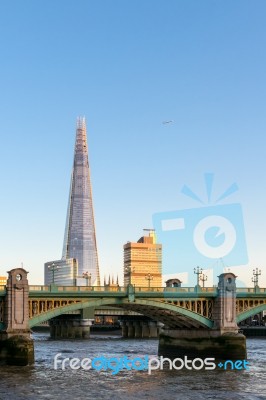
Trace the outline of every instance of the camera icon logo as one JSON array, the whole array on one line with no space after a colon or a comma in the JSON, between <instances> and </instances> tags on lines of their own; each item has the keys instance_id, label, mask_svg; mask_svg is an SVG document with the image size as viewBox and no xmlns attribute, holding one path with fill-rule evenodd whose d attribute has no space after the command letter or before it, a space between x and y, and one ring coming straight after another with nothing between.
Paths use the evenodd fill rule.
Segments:
<instances>
[{"instance_id":1,"label":"camera icon logo","mask_svg":"<svg viewBox=\"0 0 266 400\"><path fill-rule=\"evenodd\" d=\"M194 230L193 235L193 241L196 247L199 252L207 257L212 258L220 258L224 257L232 251L236 243L236 231L232 223L228 219L218 215L213 215L204 218L197 224Z\"/></svg>"},{"instance_id":2,"label":"camera icon logo","mask_svg":"<svg viewBox=\"0 0 266 400\"><path fill-rule=\"evenodd\" d=\"M193 272L193 268L199 265L207 269L213 269L218 260L222 259L223 264L227 266L234 266L247 264L248 260L242 209L239 203L232 204L205 206L196 208L156 213L153 216L153 225L156 232L158 242L162 244L163 252L163 274L189 273L189 278L192 278ZM213 174L205 174L208 197L210 200L213 178ZM220 196L217 202L225 198L237 190L236 184L232 184L229 189ZM182 192L192 198L202 202L188 187L184 186ZM217 274L223 272L215 270Z\"/></svg>"}]
</instances>

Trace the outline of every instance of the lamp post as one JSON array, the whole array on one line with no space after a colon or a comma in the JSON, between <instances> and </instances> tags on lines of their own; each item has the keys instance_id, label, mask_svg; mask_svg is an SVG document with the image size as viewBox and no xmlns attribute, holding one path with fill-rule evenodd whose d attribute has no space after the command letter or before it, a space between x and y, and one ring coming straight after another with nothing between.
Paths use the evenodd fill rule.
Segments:
<instances>
[{"instance_id":1,"label":"lamp post","mask_svg":"<svg viewBox=\"0 0 266 400\"><path fill-rule=\"evenodd\" d=\"M197 286L199 286L200 275L201 275L203 270L198 265L197 268L194 268L194 274L198 275L197 276Z\"/></svg>"},{"instance_id":2,"label":"lamp post","mask_svg":"<svg viewBox=\"0 0 266 400\"><path fill-rule=\"evenodd\" d=\"M92 274L87 271L82 274L82 278L86 279L86 286L91 286L91 278Z\"/></svg>"},{"instance_id":3,"label":"lamp post","mask_svg":"<svg viewBox=\"0 0 266 400\"><path fill-rule=\"evenodd\" d=\"M86 286L91 286L91 280L92 274L87 271L83 273L81 274L83 275L77 275L76 278L81 278L86 279Z\"/></svg>"},{"instance_id":4,"label":"lamp post","mask_svg":"<svg viewBox=\"0 0 266 400\"><path fill-rule=\"evenodd\" d=\"M55 270L61 268L54 263L52 265L48 266L48 269L52 271L52 282L54 285L55 275Z\"/></svg>"},{"instance_id":5,"label":"lamp post","mask_svg":"<svg viewBox=\"0 0 266 400\"><path fill-rule=\"evenodd\" d=\"M148 275L145 276L145 279L148 280L148 286L150 289L151 284L151 280L153 280L153 277L149 272Z\"/></svg>"},{"instance_id":6,"label":"lamp post","mask_svg":"<svg viewBox=\"0 0 266 400\"><path fill-rule=\"evenodd\" d=\"M203 274L201 274L199 278L202 283L203 289L205 286L205 282L206 282L208 278L207 275Z\"/></svg>"},{"instance_id":7,"label":"lamp post","mask_svg":"<svg viewBox=\"0 0 266 400\"><path fill-rule=\"evenodd\" d=\"M254 288L258 287L258 278L261 274L261 270L257 270L259 269L257 268L253 270L253 274L252 281L254 284Z\"/></svg>"}]
</instances>

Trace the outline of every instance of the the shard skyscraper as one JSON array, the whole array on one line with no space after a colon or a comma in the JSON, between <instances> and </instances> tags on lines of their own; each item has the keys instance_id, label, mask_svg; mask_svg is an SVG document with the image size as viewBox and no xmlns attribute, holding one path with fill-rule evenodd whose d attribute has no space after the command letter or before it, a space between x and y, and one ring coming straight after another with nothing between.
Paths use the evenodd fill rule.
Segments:
<instances>
[{"instance_id":1,"label":"the shard skyscraper","mask_svg":"<svg viewBox=\"0 0 266 400\"><path fill-rule=\"evenodd\" d=\"M85 118L78 117L77 121L74 160L72 172L68 207L63 248L62 260L51 262L45 264L45 284L53 282L57 284L84 286L85 285L100 285L99 267L94 220L92 193L90 174ZM74 264L77 259L77 265Z\"/></svg>"}]
</instances>

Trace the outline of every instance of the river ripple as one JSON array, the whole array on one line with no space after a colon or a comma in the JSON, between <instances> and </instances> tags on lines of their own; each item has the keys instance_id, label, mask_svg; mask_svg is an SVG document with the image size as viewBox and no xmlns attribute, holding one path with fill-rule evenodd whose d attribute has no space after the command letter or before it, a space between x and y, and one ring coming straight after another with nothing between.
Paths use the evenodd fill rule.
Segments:
<instances>
[{"instance_id":1,"label":"river ripple","mask_svg":"<svg viewBox=\"0 0 266 400\"><path fill-rule=\"evenodd\" d=\"M71 340L59 341L49 340L48 334L41 334L34 334L35 344L35 365L30 367L16 367L4 366L0 367L0 400L33 400L51 399L55 400L84 399L108 400L113 398L117 400L128 399L169 400L173 399L192 400L223 400L227 399L238 400L242 399L259 400L266 399L266 338L247 339L248 357L250 364L250 371L223 371L219 370L205 371L189 371L184 369L180 371L161 370L153 371L150 376L147 371L123 370L113 376L110 371L82 370L60 369L54 370L54 356L58 353L62 353L62 357L92 358L101 356L121 358L125 356L129 358L149 356L157 356L158 340L127 340L117 337L94 336L88 341L75 341Z\"/></svg>"}]
</instances>

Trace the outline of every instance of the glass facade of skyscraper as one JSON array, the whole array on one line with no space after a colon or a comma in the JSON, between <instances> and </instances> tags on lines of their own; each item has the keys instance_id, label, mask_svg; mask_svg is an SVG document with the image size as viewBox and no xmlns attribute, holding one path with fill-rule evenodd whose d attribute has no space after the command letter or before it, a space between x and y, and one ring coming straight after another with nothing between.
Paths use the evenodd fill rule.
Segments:
<instances>
[{"instance_id":1,"label":"glass facade of skyscraper","mask_svg":"<svg viewBox=\"0 0 266 400\"><path fill-rule=\"evenodd\" d=\"M88 158L88 151L86 129L85 118L78 118L77 123L75 147L73 168L72 170L69 199L63 248L62 261L73 259L77 259L77 272L75 280L77 286L82 286L86 285L86 279L84 279L84 274L88 274L91 285L100 285L98 258L95 229L91 186L90 173ZM64 284L62 280L59 284Z\"/></svg>"},{"instance_id":2,"label":"glass facade of skyscraper","mask_svg":"<svg viewBox=\"0 0 266 400\"><path fill-rule=\"evenodd\" d=\"M76 286L76 279L78 267L77 259L70 258L65 260L57 260L45 263L44 267L45 275L45 285L49 284L54 283L58 285L71 286Z\"/></svg>"}]
</instances>

